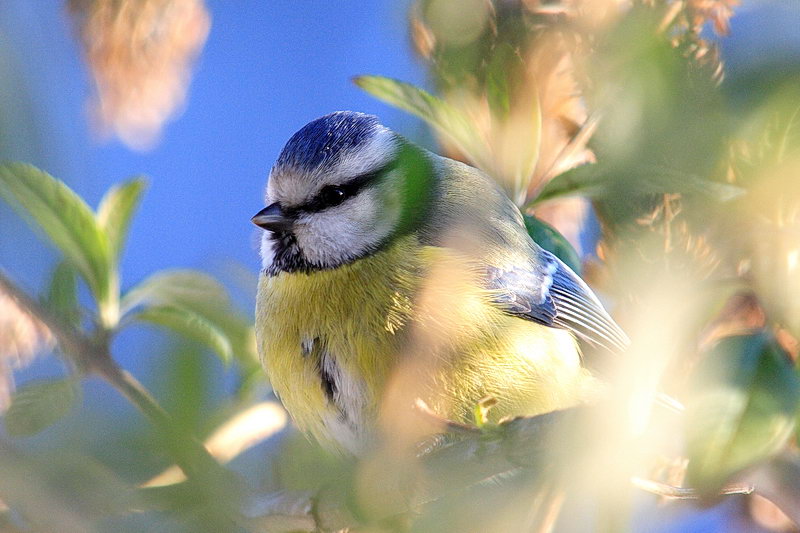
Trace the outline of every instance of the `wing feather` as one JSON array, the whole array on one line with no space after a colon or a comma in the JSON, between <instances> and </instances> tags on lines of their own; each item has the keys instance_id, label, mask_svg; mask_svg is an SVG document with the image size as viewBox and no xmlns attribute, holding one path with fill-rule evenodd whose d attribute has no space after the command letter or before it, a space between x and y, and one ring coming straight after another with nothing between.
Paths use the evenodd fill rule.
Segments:
<instances>
[{"instance_id":1,"label":"wing feather","mask_svg":"<svg viewBox=\"0 0 800 533\"><path fill-rule=\"evenodd\" d=\"M625 334L608 314L592 291L571 269L549 252L538 249L529 263L520 267L505 268L489 267L486 276L487 285L496 294L495 303L507 313L540 323L547 326L570 330L580 337L594 344L600 345L612 351L623 350L630 342Z\"/></svg>"}]
</instances>

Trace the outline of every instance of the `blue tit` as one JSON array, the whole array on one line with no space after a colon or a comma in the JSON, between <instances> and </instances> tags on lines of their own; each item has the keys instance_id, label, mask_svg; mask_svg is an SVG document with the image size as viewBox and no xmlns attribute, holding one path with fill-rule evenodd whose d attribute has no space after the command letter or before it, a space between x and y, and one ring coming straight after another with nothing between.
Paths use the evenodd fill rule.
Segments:
<instances>
[{"instance_id":1,"label":"blue tit","mask_svg":"<svg viewBox=\"0 0 800 533\"><path fill-rule=\"evenodd\" d=\"M485 396L497 399L489 421L512 415L532 415L576 404L594 387L594 380L582 364L576 336L613 349L624 346L628 340L589 288L569 267L530 239L520 212L492 179L474 167L426 151L380 124L375 116L352 112L336 112L310 122L290 138L270 171L265 206L251 220L263 230L260 249L262 262L256 305L256 335L260 356L274 389L299 428L333 448L360 455L375 437L387 391L400 372L413 373L414 394L443 419L471 423L476 404Z\"/></svg>"}]
</instances>

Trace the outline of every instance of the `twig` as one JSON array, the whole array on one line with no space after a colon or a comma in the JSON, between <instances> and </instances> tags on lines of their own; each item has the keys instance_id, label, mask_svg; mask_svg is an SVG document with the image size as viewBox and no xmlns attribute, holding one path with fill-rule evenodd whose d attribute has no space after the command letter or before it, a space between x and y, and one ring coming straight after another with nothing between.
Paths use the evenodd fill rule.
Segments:
<instances>
[{"instance_id":1,"label":"twig","mask_svg":"<svg viewBox=\"0 0 800 533\"><path fill-rule=\"evenodd\" d=\"M537 472L552 462L548 454L557 453L573 456L582 444L564 445L564 438L557 439L562 445L553 447L554 440L592 411L590 407L576 407L535 416L516 418L498 425L498 431L489 433L456 423L446 424L459 432L458 438L440 446L420 459L424 482L413 497L406 501L405 507L392 510L398 514L414 511L454 493L496 476L525 469L529 472ZM278 493L260 497L266 503L255 508L257 513L248 518L261 526L259 531L326 531L358 526L356 519L346 514L346 496L339 494L339 499L326 505L319 505L319 495L311 496L306 493ZM651 493L671 499L699 499L698 491L691 488L677 487L654 481L634 477L629 480L633 486ZM755 489L753 483L728 484L720 491L720 495L751 494ZM434 415L437 422L444 422L423 403L417 401L417 409L427 416Z\"/></svg>"},{"instance_id":2,"label":"twig","mask_svg":"<svg viewBox=\"0 0 800 533\"><path fill-rule=\"evenodd\" d=\"M445 420L434 413L422 402L417 402L416 408L427 417L432 416L435 422L454 428L460 436L456 440L443 444L421 458L419 464L423 470L425 483L400 507L385 507L385 515L372 517L382 519L416 510L454 493L496 476L530 467L540 461L552 446L551 438L559 426L585 410L584 406L530 417L520 417L499 424L497 432L485 432L473 427ZM284 492L260 495L245 513L250 528L255 531L283 532L294 531L336 531L359 525L356 518L347 512L348 495L339 491L316 494ZM393 487L373 487L390 491Z\"/></svg>"},{"instance_id":3,"label":"twig","mask_svg":"<svg viewBox=\"0 0 800 533\"><path fill-rule=\"evenodd\" d=\"M201 465L220 467L199 441L189 438L182 438L182 443L188 447L187 451L175 445L177 436L175 430L176 425L170 416L139 381L115 362L110 352L106 332L102 332L97 335L98 339L92 339L66 325L56 316L25 292L0 269L0 288L12 298L21 309L40 321L48 327L61 347L64 355L71 360L84 372L97 375L108 383L144 414L159 430L167 436L177 463L188 477Z\"/></svg>"},{"instance_id":4,"label":"twig","mask_svg":"<svg viewBox=\"0 0 800 533\"><path fill-rule=\"evenodd\" d=\"M482 433L479 428L447 419L437 414L421 399L417 398L414 404L414 408L421 414L432 422L437 426L450 433L468 435L474 435Z\"/></svg>"},{"instance_id":5,"label":"twig","mask_svg":"<svg viewBox=\"0 0 800 533\"><path fill-rule=\"evenodd\" d=\"M651 480L648 480L636 477L631 477L631 483L636 487L656 495L671 499L689 500L700 499L701 495L696 489L674 486ZM719 495L747 495L755 492L755 487L751 484L742 483L726 485L719 491Z\"/></svg>"}]
</instances>

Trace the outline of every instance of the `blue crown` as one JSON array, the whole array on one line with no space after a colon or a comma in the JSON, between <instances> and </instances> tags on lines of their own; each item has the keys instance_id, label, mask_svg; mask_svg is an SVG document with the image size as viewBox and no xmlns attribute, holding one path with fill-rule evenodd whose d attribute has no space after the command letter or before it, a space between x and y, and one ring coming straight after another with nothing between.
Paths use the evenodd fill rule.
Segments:
<instances>
[{"instance_id":1,"label":"blue crown","mask_svg":"<svg viewBox=\"0 0 800 533\"><path fill-rule=\"evenodd\" d=\"M353 149L372 137L381 126L376 116L350 111L339 111L319 118L307 124L294 134L285 145L276 162L276 166L290 166L307 170L329 165L335 161L341 152Z\"/></svg>"}]
</instances>

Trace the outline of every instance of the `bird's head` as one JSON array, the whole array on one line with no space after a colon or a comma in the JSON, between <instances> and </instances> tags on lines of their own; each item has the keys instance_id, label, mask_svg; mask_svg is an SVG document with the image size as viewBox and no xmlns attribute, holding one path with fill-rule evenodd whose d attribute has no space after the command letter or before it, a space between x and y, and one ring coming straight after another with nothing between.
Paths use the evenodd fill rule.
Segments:
<instances>
[{"instance_id":1,"label":"bird's head","mask_svg":"<svg viewBox=\"0 0 800 533\"><path fill-rule=\"evenodd\" d=\"M348 263L377 251L403 228L410 225L413 208L421 199L408 197L420 187L409 187L409 176L430 175L429 169L423 170L419 162L425 158L421 149L413 147L399 135L382 126L374 116L345 111L330 114L308 123L289 139L270 172L266 195L267 206L252 218L253 223L266 230L262 236L261 253L264 270L272 275L282 272L305 272L336 267ZM414 165L404 164L410 151L417 154Z\"/></svg>"}]
</instances>

